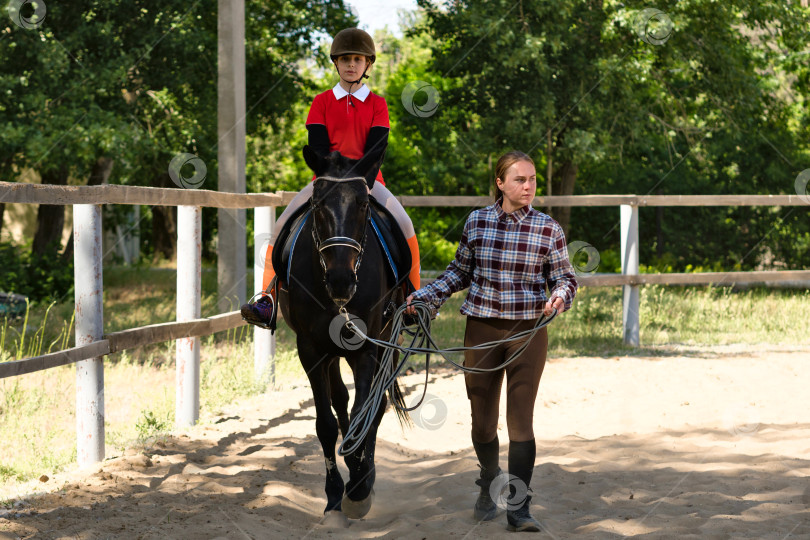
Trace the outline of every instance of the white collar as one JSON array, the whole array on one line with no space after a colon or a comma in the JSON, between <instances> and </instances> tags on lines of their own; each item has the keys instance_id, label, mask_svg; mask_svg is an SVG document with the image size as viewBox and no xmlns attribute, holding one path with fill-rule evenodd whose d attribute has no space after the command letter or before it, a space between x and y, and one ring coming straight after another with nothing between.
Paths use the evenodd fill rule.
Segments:
<instances>
[{"instance_id":1,"label":"white collar","mask_svg":"<svg viewBox=\"0 0 810 540\"><path fill-rule=\"evenodd\" d=\"M370 93L370 89L369 89L364 83L360 88L351 94L353 97L358 99L363 103ZM332 90L337 101L341 99L349 94L338 82Z\"/></svg>"}]
</instances>

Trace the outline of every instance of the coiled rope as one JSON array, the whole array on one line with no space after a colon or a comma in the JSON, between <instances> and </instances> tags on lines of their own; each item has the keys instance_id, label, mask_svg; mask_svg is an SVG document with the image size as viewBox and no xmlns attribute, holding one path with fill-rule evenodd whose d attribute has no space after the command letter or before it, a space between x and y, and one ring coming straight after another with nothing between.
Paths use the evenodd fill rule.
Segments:
<instances>
[{"instance_id":1,"label":"coiled rope","mask_svg":"<svg viewBox=\"0 0 810 540\"><path fill-rule=\"evenodd\" d=\"M417 325L414 331L408 330L403 321L405 311L408 306L403 304L394 314L392 321L391 342L372 338L366 335L350 320L348 312L342 307L340 311L347 321L345 327L364 339L385 349L380 362L380 366L373 378L368 397L359 411L353 416L346 434L338 450L339 455L344 456L354 452L360 447L371 428L387 391L394 385L408 358L413 354L426 354L425 381L422 395L417 403L411 407L402 407L392 399L392 403L401 411L408 412L415 410L423 403L427 390L431 354L438 354L458 369L470 373L481 373L497 371L503 369L516 359L526 348L535 334L550 323L558 314L555 308L551 315L539 318L533 328L519 332L509 338L484 343L474 346L463 346L440 349L430 334L431 316L431 309L425 302L415 301L410 305L415 308ZM480 368L464 366L447 357L446 354L474 350L489 349L504 343L517 341L526 337L525 341L511 356L496 368ZM410 345L405 347L395 342L403 331L412 336ZM394 367L393 356L395 350L403 353L398 363Z\"/></svg>"}]
</instances>

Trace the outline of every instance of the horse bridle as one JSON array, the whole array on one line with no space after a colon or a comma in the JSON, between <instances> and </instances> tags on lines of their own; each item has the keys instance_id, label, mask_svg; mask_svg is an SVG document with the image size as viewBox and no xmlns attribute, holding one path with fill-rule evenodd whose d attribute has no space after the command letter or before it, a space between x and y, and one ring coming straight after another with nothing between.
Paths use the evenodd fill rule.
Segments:
<instances>
[{"instance_id":1,"label":"horse bridle","mask_svg":"<svg viewBox=\"0 0 810 540\"><path fill-rule=\"evenodd\" d=\"M353 271L355 282L357 281L357 273L363 256L367 234L367 227L364 227L362 243L350 237L340 236L333 236L321 242L318 235L314 218L313 216L312 231L313 240L318 253L320 263L325 273L326 271L326 264L323 258L323 251L328 248L341 246L350 247L358 252L358 256ZM315 180L325 180L331 182L338 182L359 181L366 182L365 177L360 176L345 178L340 178L328 176L319 176ZM365 222L368 222L370 209L367 206L366 213ZM313 198L312 208L313 212L317 206Z\"/></svg>"}]
</instances>

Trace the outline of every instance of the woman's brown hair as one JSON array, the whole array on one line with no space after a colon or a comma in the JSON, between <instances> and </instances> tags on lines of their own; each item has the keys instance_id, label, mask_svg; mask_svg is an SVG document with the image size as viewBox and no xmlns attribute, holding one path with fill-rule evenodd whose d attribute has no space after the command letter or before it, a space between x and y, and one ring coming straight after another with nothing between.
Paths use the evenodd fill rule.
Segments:
<instances>
[{"instance_id":1,"label":"woman's brown hair","mask_svg":"<svg viewBox=\"0 0 810 540\"><path fill-rule=\"evenodd\" d=\"M494 189L494 195L495 201L502 197L502 193L497 184L497 179L499 178L503 181L505 181L505 176L508 169L517 162L525 161L531 163L534 167L534 162L529 155L519 151L510 151L499 158L496 164L495 171L495 178L493 179Z\"/></svg>"}]
</instances>

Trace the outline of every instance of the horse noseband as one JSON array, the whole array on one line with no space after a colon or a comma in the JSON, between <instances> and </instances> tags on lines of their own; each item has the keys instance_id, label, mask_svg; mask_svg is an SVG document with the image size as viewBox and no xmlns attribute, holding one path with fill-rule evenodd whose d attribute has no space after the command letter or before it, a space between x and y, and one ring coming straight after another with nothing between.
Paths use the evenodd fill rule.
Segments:
<instances>
[{"instance_id":1,"label":"horse noseband","mask_svg":"<svg viewBox=\"0 0 810 540\"><path fill-rule=\"evenodd\" d=\"M328 248L342 246L349 247L357 251L358 255L353 271L355 282L358 282L358 271L364 250L364 246L367 236L365 232L362 243L348 237L339 236L331 237L320 243L314 221L312 227L313 238L319 255L319 261L325 273L326 271L326 264L323 258L323 251ZM368 221L368 213L367 218Z\"/></svg>"},{"instance_id":2,"label":"horse noseband","mask_svg":"<svg viewBox=\"0 0 810 540\"><path fill-rule=\"evenodd\" d=\"M327 239L318 246L318 251L321 252L325 249L331 247L344 246L354 248L358 253L362 253L362 245L357 241L348 237L337 236Z\"/></svg>"}]
</instances>

